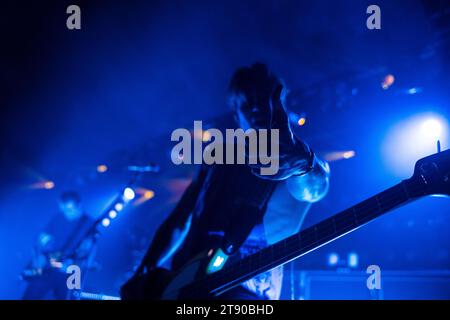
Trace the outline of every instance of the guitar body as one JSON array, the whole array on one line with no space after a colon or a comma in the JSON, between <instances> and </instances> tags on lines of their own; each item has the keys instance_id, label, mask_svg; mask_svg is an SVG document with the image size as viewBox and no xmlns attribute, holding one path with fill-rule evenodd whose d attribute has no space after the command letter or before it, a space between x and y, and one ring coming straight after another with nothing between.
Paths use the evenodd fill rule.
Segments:
<instances>
[{"instance_id":1,"label":"guitar body","mask_svg":"<svg viewBox=\"0 0 450 320\"><path fill-rule=\"evenodd\" d=\"M43 275L51 272L56 271L64 273L66 272L65 266L69 265L73 263L73 259L63 259L63 258L60 252L54 252L52 253L48 253L40 255L41 262L39 267L37 267L32 263L28 264L28 266L22 271L21 276L21 280L29 281L35 278L43 276Z\"/></svg>"},{"instance_id":2,"label":"guitar body","mask_svg":"<svg viewBox=\"0 0 450 320\"><path fill-rule=\"evenodd\" d=\"M121 298L125 300L167 300L208 298L208 293L204 292L195 294L186 288L191 284L201 279L205 276L205 268L207 260L205 260L205 254L201 254L176 271L172 271L162 268L156 268L147 273L135 275L121 287Z\"/></svg>"},{"instance_id":3,"label":"guitar body","mask_svg":"<svg viewBox=\"0 0 450 320\"><path fill-rule=\"evenodd\" d=\"M120 290L121 298L124 300L157 300L162 299L162 296L166 288L170 283L172 279L173 275L168 269L157 268L148 273L142 274L136 274L131 278L122 286Z\"/></svg>"}]
</instances>

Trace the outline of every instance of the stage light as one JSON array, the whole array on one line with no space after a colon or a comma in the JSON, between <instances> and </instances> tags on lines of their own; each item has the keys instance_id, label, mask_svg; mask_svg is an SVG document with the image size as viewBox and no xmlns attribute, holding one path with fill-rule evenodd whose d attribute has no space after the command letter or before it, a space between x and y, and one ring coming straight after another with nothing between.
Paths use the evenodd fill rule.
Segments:
<instances>
[{"instance_id":1,"label":"stage light","mask_svg":"<svg viewBox=\"0 0 450 320\"><path fill-rule=\"evenodd\" d=\"M306 117L305 113L300 113L300 114L293 112L289 112L288 118L289 116L289 121L293 124L295 124L299 126L304 126L306 123Z\"/></svg>"},{"instance_id":2,"label":"stage light","mask_svg":"<svg viewBox=\"0 0 450 320\"><path fill-rule=\"evenodd\" d=\"M106 165L102 164L103 165L98 165L97 168L97 172L102 173L106 172L108 169L108 167Z\"/></svg>"},{"instance_id":3,"label":"stage light","mask_svg":"<svg viewBox=\"0 0 450 320\"><path fill-rule=\"evenodd\" d=\"M306 121L306 118L304 117L300 117L300 118L297 123L298 123L299 126L301 126L305 125Z\"/></svg>"},{"instance_id":4,"label":"stage light","mask_svg":"<svg viewBox=\"0 0 450 320\"><path fill-rule=\"evenodd\" d=\"M436 114L429 113L425 113L410 117L400 122L389 130L382 145L382 149L383 159L386 165L396 178L405 178L411 176L415 162L421 158L437 152L437 141L439 140L444 151L448 147L449 143L448 125L445 118Z\"/></svg>"},{"instance_id":5,"label":"stage light","mask_svg":"<svg viewBox=\"0 0 450 320\"><path fill-rule=\"evenodd\" d=\"M144 199L148 200L149 199L153 198L154 196L154 192L151 190L146 190L143 195Z\"/></svg>"},{"instance_id":6,"label":"stage light","mask_svg":"<svg viewBox=\"0 0 450 320\"><path fill-rule=\"evenodd\" d=\"M351 268L355 268L357 267L359 262L359 258L357 254L355 253L350 253L348 256L348 266Z\"/></svg>"},{"instance_id":7,"label":"stage light","mask_svg":"<svg viewBox=\"0 0 450 320\"><path fill-rule=\"evenodd\" d=\"M136 188L135 193L140 196L139 197L133 203L135 206L140 205L153 198L154 198L155 194L155 192L149 189L144 188L140 187L142 188Z\"/></svg>"},{"instance_id":8,"label":"stage light","mask_svg":"<svg viewBox=\"0 0 450 320\"><path fill-rule=\"evenodd\" d=\"M417 87L415 87L408 89L406 92L407 94L412 95L419 93L423 90L422 89Z\"/></svg>"},{"instance_id":9,"label":"stage light","mask_svg":"<svg viewBox=\"0 0 450 320\"><path fill-rule=\"evenodd\" d=\"M191 130L191 134L194 139L204 141L202 142L206 142L210 141L211 137L212 137L210 132L207 130L197 129L199 130Z\"/></svg>"},{"instance_id":10,"label":"stage light","mask_svg":"<svg viewBox=\"0 0 450 320\"><path fill-rule=\"evenodd\" d=\"M421 129L423 135L431 139L437 140L441 138L442 138L442 133L443 129L442 124L439 120L432 118L423 122Z\"/></svg>"},{"instance_id":11,"label":"stage light","mask_svg":"<svg viewBox=\"0 0 450 320\"><path fill-rule=\"evenodd\" d=\"M207 142L210 141L211 137L211 135L209 131L203 131L202 136L202 140L203 142Z\"/></svg>"},{"instance_id":12,"label":"stage light","mask_svg":"<svg viewBox=\"0 0 450 320\"><path fill-rule=\"evenodd\" d=\"M330 253L328 256L328 264L329 266L333 266L337 264L338 264L339 260L339 257L337 253Z\"/></svg>"},{"instance_id":13,"label":"stage light","mask_svg":"<svg viewBox=\"0 0 450 320\"><path fill-rule=\"evenodd\" d=\"M381 84L382 88L385 90L387 90L395 81L395 77L391 74L387 74L389 75L386 75Z\"/></svg>"},{"instance_id":14,"label":"stage light","mask_svg":"<svg viewBox=\"0 0 450 320\"><path fill-rule=\"evenodd\" d=\"M351 150L352 151L347 151L342 154L344 155L342 155L344 159L349 159L355 156L355 151Z\"/></svg>"},{"instance_id":15,"label":"stage light","mask_svg":"<svg viewBox=\"0 0 450 320\"><path fill-rule=\"evenodd\" d=\"M122 210L124 206L123 204L119 202L120 203L116 203L114 207L117 212L118 210L118 212Z\"/></svg>"},{"instance_id":16,"label":"stage light","mask_svg":"<svg viewBox=\"0 0 450 320\"><path fill-rule=\"evenodd\" d=\"M112 219L113 219L117 217L117 211L113 210L112 209L109 213L109 217Z\"/></svg>"},{"instance_id":17,"label":"stage light","mask_svg":"<svg viewBox=\"0 0 450 320\"><path fill-rule=\"evenodd\" d=\"M43 185L45 189L49 190L54 188L55 185L54 182L50 181L45 181Z\"/></svg>"},{"instance_id":18,"label":"stage light","mask_svg":"<svg viewBox=\"0 0 450 320\"><path fill-rule=\"evenodd\" d=\"M110 219L106 218L105 217L102 221L102 225L105 227L108 227L110 224Z\"/></svg>"},{"instance_id":19,"label":"stage light","mask_svg":"<svg viewBox=\"0 0 450 320\"><path fill-rule=\"evenodd\" d=\"M44 246L48 243L49 243L52 238L51 235L48 234L44 232L42 232L39 236L39 241L40 245Z\"/></svg>"},{"instance_id":20,"label":"stage light","mask_svg":"<svg viewBox=\"0 0 450 320\"><path fill-rule=\"evenodd\" d=\"M347 151L339 151L329 152L325 154L324 155L324 159L329 162L337 161L340 160L353 158L356 154L357 153L353 150L349 150Z\"/></svg>"},{"instance_id":21,"label":"stage light","mask_svg":"<svg viewBox=\"0 0 450 320\"><path fill-rule=\"evenodd\" d=\"M53 181L47 180L42 180L44 181L37 182L32 184L28 186L31 189L44 189L49 190L54 188L55 187L55 183Z\"/></svg>"},{"instance_id":22,"label":"stage light","mask_svg":"<svg viewBox=\"0 0 450 320\"><path fill-rule=\"evenodd\" d=\"M123 197L124 195L125 200L129 201L134 199L135 195L135 193L133 189L129 187L125 188L123 192Z\"/></svg>"}]
</instances>

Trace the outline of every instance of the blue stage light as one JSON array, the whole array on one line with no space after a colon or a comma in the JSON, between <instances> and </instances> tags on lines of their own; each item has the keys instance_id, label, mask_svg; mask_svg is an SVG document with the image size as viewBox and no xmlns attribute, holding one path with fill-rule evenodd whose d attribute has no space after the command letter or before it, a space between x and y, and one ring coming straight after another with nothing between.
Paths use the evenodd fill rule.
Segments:
<instances>
[{"instance_id":1,"label":"blue stage light","mask_svg":"<svg viewBox=\"0 0 450 320\"><path fill-rule=\"evenodd\" d=\"M328 264L329 266L333 266L337 264L338 264L339 260L339 257L337 253L330 253L328 256Z\"/></svg>"},{"instance_id":2,"label":"blue stage light","mask_svg":"<svg viewBox=\"0 0 450 320\"><path fill-rule=\"evenodd\" d=\"M448 125L446 119L442 116L430 113L424 113L408 118L391 128L387 135L382 147L383 158L387 166L396 177L403 178L411 176L416 161L425 156L436 153L437 149L437 141L439 140L444 151L449 145L449 140Z\"/></svg>"},{"instance_id":3,"label":"blue stage light","mask_svg":"<svg viewBox=\"0 0 450 320\"><path fill-rule=\"evenodd\" d=\"M125 199L125 200L129 201L134 199L135 197L135 193L133 189L129 187L128 187L124 189L123 195Z\"/></svg>"},{"instance_id":4,"label":"blue stage light","mask_svg":"<svg viewBox=\"0 0 450 320\"><path fill-rule=\"evenodd\" d=\"M438 139L442 138L443 128L443 124L439 119L433 118L431 118L424 121L421 126L421 132L423 136L434 140L438 140Z\"/></svg>"},{"instance_id":5,"label":"blue stage light","mask_svg":"<svg viewBox=\"0 0 450 320\"><path fill-rule=\"evenodd\" d=\"M113 219L117 217L117 211L113 210L112 209L109 213L109 217L112 219Z\"/></svg>"},{"instance_id":6,"label":"blue stage light","mask_svg":"<svg viewBox=\"0 0 450 320\"><path fill-rule=\"evenodd\" d=\"M294 112L290 112L289 115L289 120L293 123L294 123L299 126L304 126L306 122L306 116L304 113L298 114Z\"/></svg>"},{"instance_id":7,"label":"blue stage light","mask_svg":"<svg viewBox=\"0 0 450 320\"><path fill-rule=\"evenodd\" d=\"M122 210L124 206L123 203L119 203L121 202L117 203L116 203L114 207L117 212L121 211Z\"/></svg>"},{"instance_id":8,"label":"blue stage light","mask_svg":"<svg viewBox=\"0 0 450 320\"><path fill-rule=\"evenodd\" d=\"M418 87L413 87L411 88L406 91L408 93L406 94L412 95L417 94L422 92L422 89Z\"/></svg>"},{"instance_id":9,"label":"blue stage light","mask_svg":"<svg viewBox=\"0 0 450 320\"><path fill-rule=\"evenodd\" d=\"M106 218L105 217L102 221L102 225L105 227L108 227L110 224L110 219Z\"/></svg>"},{"instance_id":10,"label":"blue stage light","mask_svg":"<svg viewBox=\"0 0 450 320\"><path fill-rule=\"evenodd\" d=\"M359 262L359 256L355 253L350 253L348 256L348 266L351 268L356 268L358 266Z\"/></svg>"}]
</instances>

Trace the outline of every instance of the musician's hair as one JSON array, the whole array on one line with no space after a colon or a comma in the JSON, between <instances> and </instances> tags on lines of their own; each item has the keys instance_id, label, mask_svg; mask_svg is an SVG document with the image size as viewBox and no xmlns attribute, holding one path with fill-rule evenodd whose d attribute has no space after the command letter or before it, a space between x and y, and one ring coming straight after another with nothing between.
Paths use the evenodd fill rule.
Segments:
<instances>
[{"instance_id":1,"label":"musician's hair","mask_svg":"<svg viewBox=\"0 0 450 320\"><path fill-rule=\"evenodd\" d=\"M78 204L81 203L81 199L79 194L77 192L73 191L66 191L62 193L60 197L60 201L65 203L66 202L72 201Z\"/></svg>"},{"instance_id":2,"label":"musician's hair","mask_svg":"<svg viewBox=\"0 0 450 320\"><path fill-rule=\"evenodd\" d=\"M242 67L236 70L231 79L228 89L228 104L231 109L234 110L239 107L241 103L245 102L253 104L258 104L258 100L269 101L271 95L273 90L273 85L278 83L279 80L271 73L267 65L263 63L256 63L248 67Z\"/></svg>"}]
</instances>

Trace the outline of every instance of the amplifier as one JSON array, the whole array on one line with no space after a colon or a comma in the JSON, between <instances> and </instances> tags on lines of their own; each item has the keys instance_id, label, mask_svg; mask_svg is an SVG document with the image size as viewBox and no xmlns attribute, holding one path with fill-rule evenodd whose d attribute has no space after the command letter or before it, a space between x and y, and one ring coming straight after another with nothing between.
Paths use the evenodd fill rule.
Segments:
<instances>
[{"instance_id":1,"label":"amplifier","mask_svg":"<svg viewBox=\"0 0 450 320\"><path fill-rule=\"evenodd\" d=\"M292 300L389 300L444 299L450 299L450 270L404 271L395 271L381 270L380 279L381 289L369 289L367 283L369 276L365 271L358 271L347 269L316 271L290 271L286 269L283 284L281 299Z\"/></svg>"}]
</instances>

